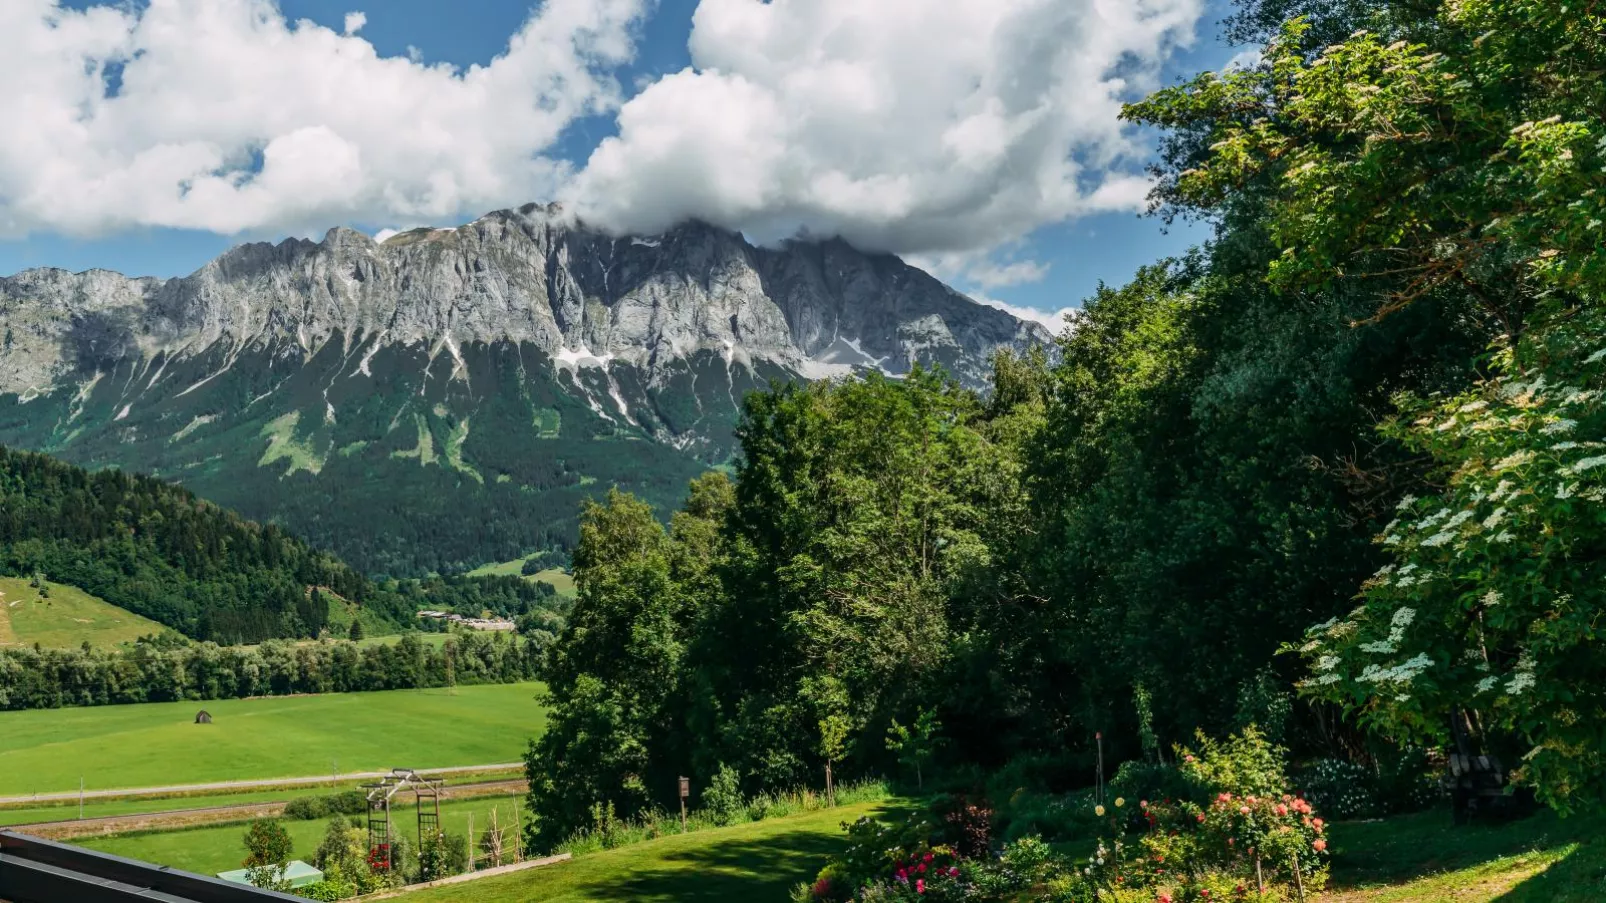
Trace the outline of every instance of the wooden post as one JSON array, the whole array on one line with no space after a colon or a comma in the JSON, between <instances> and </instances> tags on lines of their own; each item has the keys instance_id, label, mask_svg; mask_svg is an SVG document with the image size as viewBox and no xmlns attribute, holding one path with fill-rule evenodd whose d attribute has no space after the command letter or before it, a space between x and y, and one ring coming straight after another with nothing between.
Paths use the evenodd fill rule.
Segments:
<instances>
[{"instance_id":1,"label":"wooden post","mask_svg":"<svg viewBox=\"0 0 1606 903\"><path fill-rule=\"evenodd\" d=\"M80 821L84 818L84 804L85 786L83 776L80 777L80 788L79 811L78 817Z\"/></svg>"},{"instance_id":2,"label":"wooden post","mask_svg":"<svg viewBox=\"0 0 1606 903\"><path fill-rule=\"evenodd\" d=\"M834 787L831 761L828 759L826 766L826 788L827 804L830 808L835 806L834 797Z\"/></svg>"},{"instance_id":3,"label":"wooden post","mask_svg":"<svg viewBox=\"0 0 1606 903\"><path fill-rule=\"evenodd\" d=\"M1303 888L1302 876L1297 851L1291 856L1298 900L1302 903L1305 899Z\"/></svg>"},{"instance_id":4,"label":"wooden post","mask_svg":"<svg viewBox=\"0 0 1606 903\"><path fill-rule=\"evenodd\" d=\"M686 802L689 795L689 778L682 775L679 779L679 792L682 829L682 833L685 833L687 829L687 821Z\"/></svg>"},{"instance_id":5,"label":"wooden post","mask_svg":"<svg viewBox=\"0 0 1606 903\"><path fill-rule=\"evenodd\" d=\"M1096 732L1097 758L1096 791L1096 800L1101 806L1104 802L1104 768L1102 750L1102 732Z\"/></svg>"},{"instance_id":6,"label":"wooden post","mask_svg":"<svg viewBox=\"0 0 1606 903\"><path fill-rule=\"evenodd\" d=\"M474 836L474 818L471 810L468 814L468 822L467 831L469 847L468 852L468 871L472 872L476 870L476 863L477 855L475 851Z\"/></svg>"},{"instance_id":7,"label":"wooden post","mask_svg":"<svg viewBox=\"0 0 1606 903\"><path fill-rule=\"evenodd\" d=\"M1261 858L1257 851L1255 855L1255 860L1257 887L1257 896L1264 897L1264 885Z\"/></svg>"},{"instance_id":8,"label":"wooden post","mask_svg":"<svg viewBox=\"0 0 1606 903\"><path fill-rule=\"evenodd\" d=\"M523 862L522 849L522 800L516 799L515 806L516 823L515 846L515 862Z\"/></svg>"}]
</instances>

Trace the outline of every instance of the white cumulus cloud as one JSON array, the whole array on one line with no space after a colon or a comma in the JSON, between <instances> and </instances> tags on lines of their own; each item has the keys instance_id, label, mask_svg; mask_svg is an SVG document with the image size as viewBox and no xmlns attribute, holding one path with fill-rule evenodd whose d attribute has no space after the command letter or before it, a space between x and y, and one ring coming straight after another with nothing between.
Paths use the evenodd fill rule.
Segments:
<instances>
[{"instance_id":1,"label":"white cumulus cloud","mask_svg":"<svg viewBox=\"0 0 1606 903\"><path fill-rule=\"evenodd\" d=\"M657 232L688 216L744 231L762 240L797 233L836 234L863 248L907 254L977 253L1019 238L1042 225L1090 213L1139 210L1150 185L1140 166L1147 149L1117 118L1121 103L1155 85L1159 67L1173 48L1191 41L1203 0L700 0L690 44L693 66L648 85L618 112L619 135L601 142L571 188L583 218L621 232ZM1018 267L993 285L1033 275Z\"/></svg>"},{"instance_id":2,"label":"white cumulus cloud","mask_svg":"<svg viewBox=\"0 0 1606 903\"><path fill-rule=\"evenodd\" d=\"M1056 311L1051 311L1011 304L985 295L971 294L971 298L979 303L1005 311L1024 321L1040 323L1056 336L1064 332L1068 325L1066 318L1070 318L1070 325L1074 325L1075 320L1082 314L1080 308L1062 308Z\"/></svg>"},{"instance_id":3,"label":"white cumulus cloud","mask_svg":"<svg viewBox=\"0 0 1606 903\"><path fill-rule=\"evenodd\" d=\"M367 21L360 11L345 15L343 34L308 21L288 22L272 0L165 0L68 10L53 0L3 0L0 4L0 120L9 124L0 146L0 236L45 231L90 235L139 226L187 227L231 234L243 231L298 231L348 222L447 218L555 195L571 174L566 164L542 155L577 117L614 110L623 99L611 73L633 54L631 31L649 0L545 0L510 40L507 51L488 64L463 70L380 56L357 32ZM120 89L109 90L110 77L120 72Z\"/></svg>"},{"instance_id":4,"label":"white cumulus cloud","mask_svg":"<svg viewBox=\"0 0 1606 903\"><path fill-rule=\"evenodd\" d=\"M690 41L691 68L634 84L628 101L615 76L634 55L633 35L654 0L544 0L491 63L462 69L423 62L427 47L384 58L360 34L368 18L354 9L336 28L287 20L273 0L154 0L69 9L56 0L0 0L0 238L44 231L90 236L153 225L224 233L308 233L342 223L440 223L528 201L563 200L589 222L620 232L653 233L694 217L767 241L801 234L838 235L867 250L919 255L983 291L1042 280L1046 266L996 255L1039 227L1092 213L1140 210L1150 184L1141 167L1149 147L1117 116L1121 103L1156 86L1161 63L1191 39L1205 0L699 0ZM552 149L569 124L597 114L617 116L617 132L582 161L555 160Z\"/></svg>"}]
</instances>

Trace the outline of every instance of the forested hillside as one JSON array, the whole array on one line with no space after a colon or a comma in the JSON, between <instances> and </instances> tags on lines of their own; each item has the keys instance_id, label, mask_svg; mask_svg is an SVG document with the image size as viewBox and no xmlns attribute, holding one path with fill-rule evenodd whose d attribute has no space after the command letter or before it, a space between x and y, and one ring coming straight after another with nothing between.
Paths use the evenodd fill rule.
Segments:
<instances>
[{"instance_id":1,"label":"forested hillside","mask_svg":"<svg viewBox=\"0 0 1606 903\"><path fill-rule=\"evenodd\" d=\"M0 448L0 574L44 578L74 586L108 602L171 627L190 637L224 643L252 643L274 637L315 637L335 623L350 622L348 612L332 618L331 605L355 605L371 622L409 630L417 625L416 612L422 607L515 615L556 608L552 587L515 578L444 578L376 583L326 552L319 552L275 525L258 525L163 481L113 470L89 472L46 456Z\"/></svg>"},{"instance_id":2,"label":"forested hillside","mask_svg":"<svg viewBox=\"0 0 1606 903\"><path fill-rule=\"evenodd\" d=\"M1228 30L1266 45L1264 61L1159 91L1124 114L1164 131L1154 209L1212 223L1215 237L1191 255L1146 266L1127 286L1101 288L1053 355L1000 353L991 395L978 395L932 372L777 389L747 398L735 476L699 479L666 532L642 503L620 493L587 510L574 558L578 602L547 667L556 708L529 761L534 844L549 845L584 825L600 799L628 818L674 804L675 774L728 775L750 792L821 781L828 763L837 775L897 772L923 760L963 787L1085 787L1100 756L1163 771L1171 745L1247 731L1360 776L1398 773L1426 747L1497 754L1546 803L1562 811L1604 799L1600 629L1606 465L1606 261L1599 238L1606 211L1606 20L1588 7L1533 0L1439 3L1244 1Z\"/></svg>"}]
</instances>

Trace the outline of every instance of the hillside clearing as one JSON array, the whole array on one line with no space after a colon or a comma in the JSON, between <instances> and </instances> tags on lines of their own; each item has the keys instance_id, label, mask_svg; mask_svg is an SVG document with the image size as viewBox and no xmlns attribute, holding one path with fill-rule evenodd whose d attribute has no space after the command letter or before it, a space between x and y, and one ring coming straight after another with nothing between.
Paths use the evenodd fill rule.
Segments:
<instances>
[{"instance_id":1,"label":"hillside clearing","mask_svg":"<svg viewBox=\"0 0 1606 903\"><path fill-rule=\"evenodd\" d=\"M545 713L535 702L540 684L524 683L435 689L0 712L0 796L76 790L82 775L90 789L155 786L384 770L396 767L429 768L518 761L528 739L543 730ZM200 708L214 715L210 726L192 723Z\"/></svg>"},{"instance_id":2,"label":"hillside clearing","mask_svg":"<svg viewBox=\"0 0 1606 903\"><path fill-rule=\"evenodd\" d=\"M0 577L0 645L39 645L45 648L76 648L86 641L98 648L128 648L140 637L168 632L165 626L113 605L74 587L45 581L50 593L46 598L24 578Z\"/></svg>"}]
</instances>

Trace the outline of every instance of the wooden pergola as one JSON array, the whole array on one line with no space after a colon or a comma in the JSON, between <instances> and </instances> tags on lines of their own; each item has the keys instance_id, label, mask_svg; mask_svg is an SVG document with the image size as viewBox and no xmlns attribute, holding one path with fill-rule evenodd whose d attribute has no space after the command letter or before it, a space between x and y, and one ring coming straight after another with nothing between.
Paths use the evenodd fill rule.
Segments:
<instances>
[{"instance_id":1,"label":"wooden pergola","mask_svg":"<svg viewBox=\"0 0 1606 903\"><path fill-rule=\"evenodd\" d=\"M393 871L391 839L393 835L392 802L398 793L413 793L418 822L418 835L420 847L426 837L438 837L440 833L440 796L444 788L444 780L425 778L412 769L398 768L377 783L362 785L367 792L368 810L368 839L370 863L376 870Z\"/></svg>"}]
</instances>

